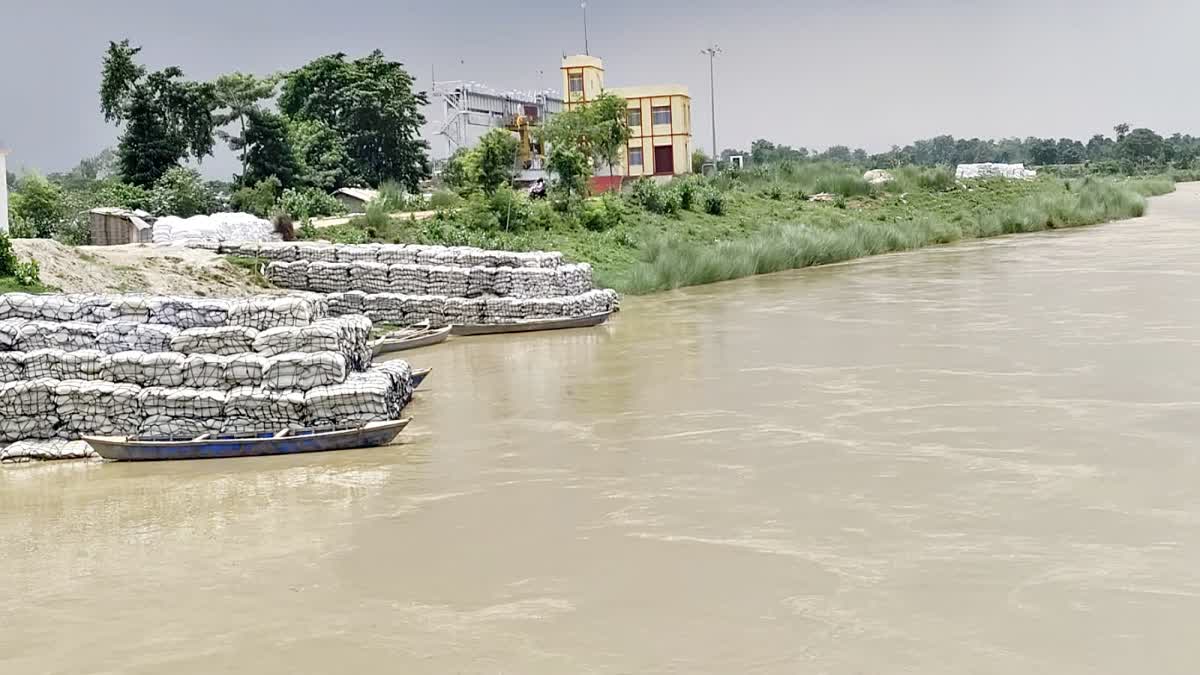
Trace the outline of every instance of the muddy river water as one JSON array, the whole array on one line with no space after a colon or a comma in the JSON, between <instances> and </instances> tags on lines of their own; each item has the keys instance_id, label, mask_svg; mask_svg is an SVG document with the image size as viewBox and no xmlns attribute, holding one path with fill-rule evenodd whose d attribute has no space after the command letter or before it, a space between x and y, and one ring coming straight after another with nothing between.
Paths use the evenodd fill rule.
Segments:
<instances>
[{"instance_id":1,"label":"muddy river water","mask_svg":"<svg viewBox=\"0 0 1200 675\"><path fill-rule=\"evenodd\" d=\"M1155 201L1147 218L1081 230L997 239L628 300L616 321L598 330L453 341L409 356L436 371L410 410L415 420L401 447L310 456L135 465L65 464L0 468L0 673L921 673L1196 673L1200 663L1200 191L1194 184Z\"/></svg>"}]
</instances>

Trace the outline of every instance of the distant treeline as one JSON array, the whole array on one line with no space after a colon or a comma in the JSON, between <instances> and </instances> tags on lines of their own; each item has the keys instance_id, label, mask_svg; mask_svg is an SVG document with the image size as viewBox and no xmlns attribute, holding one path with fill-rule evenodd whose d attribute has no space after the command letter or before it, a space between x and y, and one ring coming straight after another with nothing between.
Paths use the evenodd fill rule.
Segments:
<instances>
[{"instance_id":1,"label":"distant treeline","mask_svg":"<svg viewBox=\"0 0 1200 675\"><path fill-rule=\"evenodd\" d=\"M1171 167L1181 169L1196 168L1200 154L1200 138L1178 133L1165 138L1147 127L1131 129L1129 124L1117 124L1112 137L1097 133L1085 142L1067 138L1044 138L964 139L946 135L916 141L903 147L895 146L888 152L876 154L839 145L822 152L776 144L764 139L754 141L748 151L729 149L722 151L722 160L740 154L755 165L788 161L818 160L851 163L877 168L911 165L935 166L985 162L1018 163L1040 166L1067 164L1094 163L1113 172L1130 173L1157 168Z\"/></svg>"}]
</instances>

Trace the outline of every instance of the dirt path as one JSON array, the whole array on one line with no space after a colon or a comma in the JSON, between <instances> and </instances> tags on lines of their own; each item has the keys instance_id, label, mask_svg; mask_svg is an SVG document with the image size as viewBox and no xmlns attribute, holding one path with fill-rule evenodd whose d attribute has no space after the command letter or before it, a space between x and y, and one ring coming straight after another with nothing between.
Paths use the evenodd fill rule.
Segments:
<instances>
[{"instance_id":1,"label":"dirt path","mask_svg":"<svg viewBox=\"0 0 1200 675\"><path fill-rule=\"evenodd\" d=\"M208 251L174 246L135 245L70 247L51 240L35 239L13 239L14 250L22 258L32 257L39 262L42 282L66 292L142 292L211 297L236 296L276 292L258 285L253 275L248 271L231 264L222 257Z\"/></svg>"}]
</instances>

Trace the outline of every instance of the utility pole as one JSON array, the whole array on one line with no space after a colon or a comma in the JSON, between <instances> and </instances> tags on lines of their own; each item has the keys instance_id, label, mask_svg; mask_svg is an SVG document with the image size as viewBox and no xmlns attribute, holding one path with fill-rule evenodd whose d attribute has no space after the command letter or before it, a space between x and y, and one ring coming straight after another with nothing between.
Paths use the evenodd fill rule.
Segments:
<instances>
[{"instance_id":1,"label":"utility pole","mask_svg":"<svg viewBox=\"0 0 1200 675\"><path fill-rule=\"evenodd\" d=\"M585 42L585 55L590 55L589 47L588 42L588 33L587 8L587 2L585 1L581 3L581 7L583 10L584 30Z\"/></svg>"},{"instance_id":2,"label":"utility pole","mask_svg":"<svg viewBox=\"0 0 1200 675\"><path fill-rule=\"evenodd\" d=\"M712 125L712 140L713 160L714 164L719 164L719 158L717 146L715 116L715 92L714 61L717 55L723 52L715 43L709 47L701 50L701 54L709 56L710 64L710 106Z\"/></svg>"}]
</instances>

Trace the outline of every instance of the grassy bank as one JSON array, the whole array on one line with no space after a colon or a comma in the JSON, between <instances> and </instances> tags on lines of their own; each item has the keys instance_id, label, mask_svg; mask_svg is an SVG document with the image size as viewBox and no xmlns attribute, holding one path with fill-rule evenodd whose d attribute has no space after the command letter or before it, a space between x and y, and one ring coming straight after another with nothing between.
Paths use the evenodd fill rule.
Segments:
<instances>
[{"instance_id":1,"label":"grassy bank","mask_svg":"<svg viewBox=\"0 0 1200 675\"><path fill-rule=\"evenodd\" d=\"M947 169L904 167L893 171L894 181L871 186L856 167L811 162L776 166L707 178L691 177L676 181L656 195L632 190L604 203L604 213L619 212L600 227L589 227L588 219L559 214L547 204L516 203L521 217L485 223L460 209L423 222L404 217L374 217L317 232L318 237L350 243L373 241L463 245L514 250L561 250L571 259L592 263L598 282L626 293L646 293L968 239L1083 225L1140 215L1145 210L1145 197L1171 191L1175 185L1168 179L1117 180L1088 178L1069 180L1048 177L1030 181L994 179L959 183ZM718 213L708 212L705 200L711 197L721 201ZM679 203L681 192L691 193Z\"/></svg>"}]
</instances>

